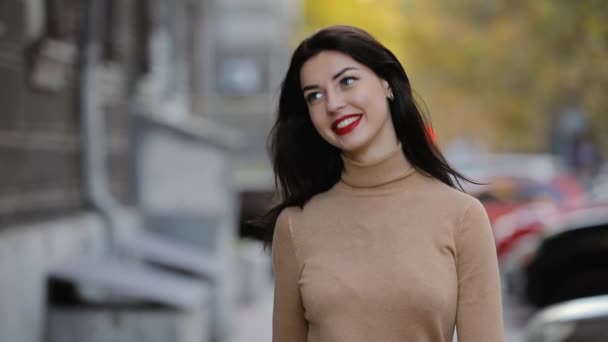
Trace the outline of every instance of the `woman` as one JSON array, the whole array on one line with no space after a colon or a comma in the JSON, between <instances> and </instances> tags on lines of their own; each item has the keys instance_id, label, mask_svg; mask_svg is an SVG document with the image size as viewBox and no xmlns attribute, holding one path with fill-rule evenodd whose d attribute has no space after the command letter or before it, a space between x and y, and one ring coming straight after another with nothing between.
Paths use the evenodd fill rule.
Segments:
<instances>
[{"instance_id":1,"label":"woman","mask_svg":"<svg viewBox=\"0 0 608 342\"><path fill-rule=\"evenodd\" d=\"M271 134L271 147L275 173L282 201L265 216L266 227L271 227L269 237L272 242L275 295L273 319L273 342L452 341L455 325L460 342L503 340L499 280L494 242L486 213L478 201L455 188L464 177L450 167L428 135L424 120L414 101L406 73L394 55L367 33L354 27L334 26L322 30L302 42L295 50L281 90L277 120Z\"/></svg>"}]
</instances>

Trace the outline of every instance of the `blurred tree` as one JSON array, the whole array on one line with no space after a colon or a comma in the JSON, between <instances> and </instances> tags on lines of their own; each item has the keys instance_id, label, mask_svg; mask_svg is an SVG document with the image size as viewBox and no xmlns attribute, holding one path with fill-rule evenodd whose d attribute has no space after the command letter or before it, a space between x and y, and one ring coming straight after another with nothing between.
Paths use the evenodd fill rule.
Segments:
<instances>
[{"instance_id":1,"label":"blurred tree","mask_svg":"<svg viewBox=\"0 0 608 342\"><path fill-rule=\"evenodd\" d=\"M305 16L306 22L303 34L308 35L321 28L329 25L346 24L360 27L371 33L391 49L396 55L403 55L403 41L405 29L404 15L401 9L401 0L334 0L330 1L322 0L305 0Z\"/></svg>"},{"instance_id":2,"label":"blurred tree","mask_svg":"<svg viewBox=\"0 0 608 342\"><path fill-rule=\"evenodd\" d=\"M419 79L425 92L433 102L435 116L440 115L438 130L449 137L472 132L498 149L545 150L551 121L556 113L566 108L576 107L588 114L598 137L607 145L608 133L608 98L601 95L608 85L608 2L601 0L570 1L566 0L462 0L457 2L444 0L426 1L403 0L407 24L408 64Z\"/></svg>"},{"instance_id":3,"label":"blurred tree","mask_svg":"<svg viewBox=\"0 0 608 342\"><path fill-rule=\"evenodd\" d=\"M523 150L546 150L551 120L557 112L570 107L580 108L589 118L598 138L608 148L608 97L603 96L608 84L608 0L537 0L533 1L515 0L439 0L335 1L307 0L305 10L308 30L335 23L346 23L360 26L369 31L397 53L411 77L413 85L426 101L432 115L440 144L461 136L472 136L496 149Z\"/></svg>"}]
</instances>

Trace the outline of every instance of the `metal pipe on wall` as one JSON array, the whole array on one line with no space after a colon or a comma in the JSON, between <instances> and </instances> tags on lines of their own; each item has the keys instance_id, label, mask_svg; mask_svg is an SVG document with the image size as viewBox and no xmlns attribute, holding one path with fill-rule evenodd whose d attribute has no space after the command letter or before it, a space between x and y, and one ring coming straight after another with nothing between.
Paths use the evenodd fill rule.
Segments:
<instances>
[{"instance_id":1,"label":"metal pipe on wall","mask_svg":"<svg viewBox=\"0 0 608 342\"><path fill-rule=\"evenodd\" d=\"M106 159L105 124L103 114L100 108L99 92L97 79L98 75L97 65L101 59L103 48L103 34L107 0L89 0L84 22L84 29L81 44L78 96L78 108L81 119L81 128L83 177L85 181L85 189L88 199L104 220L105 242L106 251L112 254L115 245L116 231L118 225L117 216L120 206L109 190Z\"/></svg>"}]
</instances>

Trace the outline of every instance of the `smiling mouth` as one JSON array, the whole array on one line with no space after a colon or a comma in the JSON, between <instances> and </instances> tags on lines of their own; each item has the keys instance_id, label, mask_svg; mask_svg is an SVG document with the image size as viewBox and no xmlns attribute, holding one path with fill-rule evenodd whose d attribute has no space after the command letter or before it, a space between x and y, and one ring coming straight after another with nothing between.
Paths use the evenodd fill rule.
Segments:
<instances>
[{"instance_id":1,"label":"smiling mouth","mask_svg":"<svg viewBox=\"0 0 608 342\"><path fill-rule=\"evenodd\" d=\"M350 133L359 123L363 115L361 114L351 114L343 117L337 120L332 124L332 128L335 133L339 135L344 135Z\"/></svg>"}]
</instances>

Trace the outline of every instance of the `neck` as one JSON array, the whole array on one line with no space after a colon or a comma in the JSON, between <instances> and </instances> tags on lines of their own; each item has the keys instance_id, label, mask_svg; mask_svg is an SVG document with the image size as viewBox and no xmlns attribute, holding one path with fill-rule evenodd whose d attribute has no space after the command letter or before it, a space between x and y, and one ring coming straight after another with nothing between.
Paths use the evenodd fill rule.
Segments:
<instances>
[{"instance_id":1,"label":"neck","mask_svg":"<svg viewBox=\"0 0 608 342\"><path fill-rule=\"evenodd\" d=\"M355 160L346 155L342 156L344 167L342 175L342 182L353 187L375 187L390 183L406 177L413 173L414 169L405 157L400 143L394 149L388 153L384 153L383 157L364 161Z\"/></svg>"},{"instance_id":2,"label":"neck","mask_svg":"<svg viewBox=\"0 0 608 342\"><path fill-rule=\"evenodd\" d=\"M395 143L390 145L393 148L388 149L384 146L381 148L365 148L356 152L344 152L343 155L348 159L362 163L373 163L376 161L384 159L388 156L393 153L395 149L401 146L399 142L395 140Z\"/></svg>"},{"instance_id":3,"label":"neck","mask_svg":"<svg viewBox=\"0 0 608 342\"><path fill-rule=\"evenodd\" d=\"M363 164L373 164L377 162L385 159L394 154L397 149L401 149L401 143L397 140L392 144L388 145L390 148L385 147L388 146L385 145L380 148L376 148L370 147L361 149L354 152L342 152L343 157L358 163Z\"/></svg>"}]
</instances>

